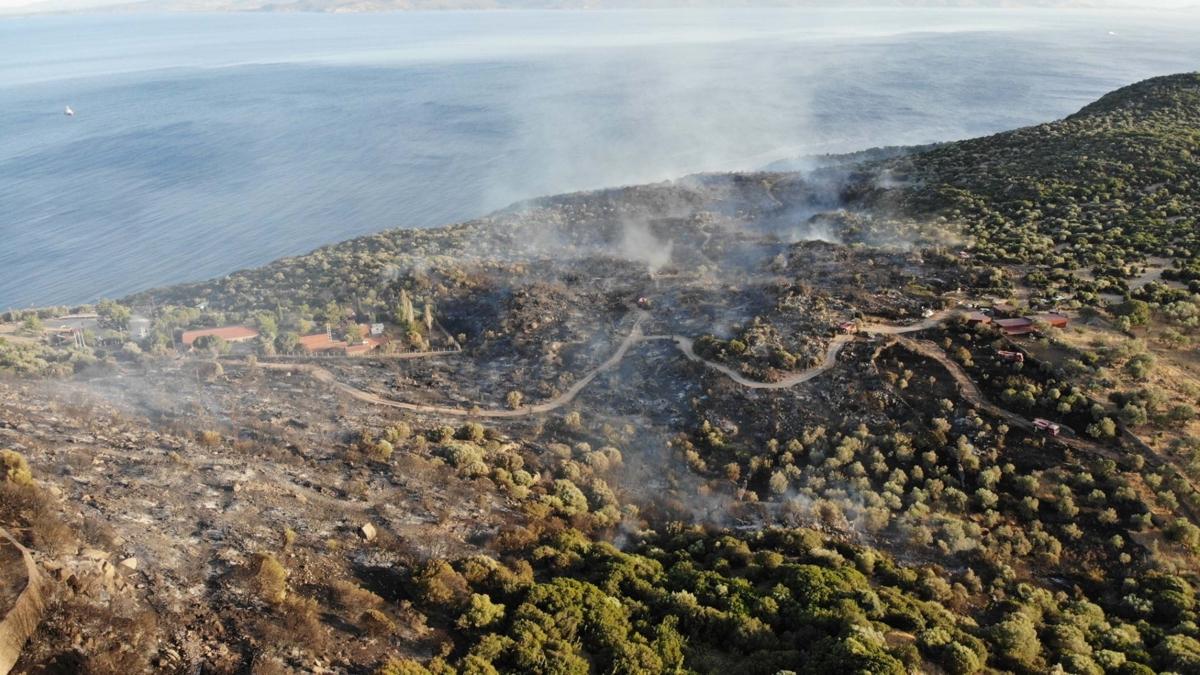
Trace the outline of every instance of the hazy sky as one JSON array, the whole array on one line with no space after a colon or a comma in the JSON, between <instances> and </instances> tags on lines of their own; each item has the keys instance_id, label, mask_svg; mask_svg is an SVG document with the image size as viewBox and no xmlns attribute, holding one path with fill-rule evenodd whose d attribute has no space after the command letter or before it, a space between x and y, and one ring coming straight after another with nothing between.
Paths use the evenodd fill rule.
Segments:
<instances>
[{"instance_id":1,"label":"hazy sky","mask_svg":"<svg viewBox=\"0 0 1200 675\"><path fill-rule=\"evenodd\" d=\"M0 0L0 10L24 9L29 10L45 9L55 11L84 9L122 4L128 4L132 0ZM1053 0L880 0L880 5L896 6L897 4L936 7L956 4L981 7L1043 7ZM1096 7L1110 7L1130 9L1184 8L1200 8L1200 0L1061 0L1061 4L1075 4ZM830 2L797 0L795 4L837 4ZM755 3L751 0L730 3L741 8ZM149 0L146 4L150 7L171 4ZM715 1L709 4L720 6L719 2ZM777 1L766 4L778 5Z\"/></svg>"}]
</instances>

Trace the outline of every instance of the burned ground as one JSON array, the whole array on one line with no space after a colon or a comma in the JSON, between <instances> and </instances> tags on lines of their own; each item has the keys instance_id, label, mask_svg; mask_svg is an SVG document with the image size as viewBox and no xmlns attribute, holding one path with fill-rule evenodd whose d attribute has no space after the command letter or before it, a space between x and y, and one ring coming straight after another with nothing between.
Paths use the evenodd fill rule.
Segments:
<instances>
[{"instance_id":1,"label":"burned ground","mask_svg":"<svg viewBox=\"0 0 1200 675\"><path fill-rule=\"evenodd\" d=\"M767 177L741 183L754 194L695 215L695 188L649 189L640 215L646 244L668 249L668 262L614 257L635 214L611 201L567 199L537 205L530 223L558 222L571 239L538 243L562 254L517 261L444 260L424 268L395 267L397 284L438 307L438 320L464 349L424 358L315 359L338 383L409 405L498 410L554 399L604 362L630 334L637 305L646 318L624 357L594 378L578 397L548 414L489 420L486 426L366 405L299 373L305 359L265 367L233 358L219 367L168 356L116 361L70 382L9 384L0 417L24 422L4 431L4 444L29 457L41 483L54 487L53 510L73 535L46 549L46 563L65 580L24 658L31 671L80 661L96 672L145 669L184 670L200 662L216 673L268 666L352 672L396 654L425 659L458 642L449 617L431 609L420 576L432 561L503 554L518 539L568 526L617 540L674 521L740 528L808 524L834 537L878 544L913 562L939 562L936 550L953 553L960 570L979 562L982 550L1003 560L1053 544L1019 535L1021 501L1004 497L996 516L955 515L946 491L968 496L981 485L940 442L1004 443L1017 471L1048 472L1070 460L1002 431L954 400L953 384L939 365L888 347L885 337L850 342L825 372L806 384L775 390L751 389L681 354L672 336L693 337L699 355L764 383L822 363L843 321L868 317L907 322L944 305L973 265L940 253L810 242L788 246L773 229L782 215ZM1070 575L1104 560L1067 558L1045 574ZM940 516L917 519L911 510L925 498ZM895 471L914 472L913 487L896 488ZM1007 532L995 542L977 533L982 526ZM759 231L744 225L769 215L777 221ZM127 644L122 637L133 625L144 638ZM272 573L281 595L262 588ZM89 611L107 623L76 620ZM728 189L715 177L698 184ZM1103 524L1104 537L1122 530Z\"/></svg>"},{"instance_id":2,"label":"burned ground","mask_svg":"<svg viewBox=\"0 0 1200 675\"><path fill-rule=\"evenodd\" d=\"M385 232L209 282L143 293L125 304L154 307L154 337L64 355L30 341L3 347L16 372L62 378L0 380L3 524L18 531L54 584L48 609L18 666L18 672L406 673L501 672L778 672L803 666L815 672L1191 672L1197 666L1195 560L1200 551L1199 447L1186 432L1195 416L1142 384L1154 362L1149 350L1026 343L951 316L997 300L1052 299L1063 274L1007 263L1045 263L1060 254L1032 206L955 191L951 184L908 185L920 161L963 159L945 148L856 172L832 165L814 174L704 175L667 183L534 200L479 220L438 230ZM386 321L401 347L365 358L277 354L285 336ZM1119 306L1091 308L1088 329L1131 334L1157 315L1192 334L1196 312L1172 289L1151 288ZM172 349L174 330L234 323L255 325L262 339L231 353ZM913 219L897 212L910 190L960 206ZM1002 215L1024 223L1020 242L1005 234ZM989 219L960 224L953 218L977 211ZM1095 297L1062 299L1076 310ZM874 209L843 212L851 200ZM1121 241L1130 261L1142 249ZM431 311L418 319L406 302ZM425 343L438 353L400 348Z\"/></svg>"}]
</instances>

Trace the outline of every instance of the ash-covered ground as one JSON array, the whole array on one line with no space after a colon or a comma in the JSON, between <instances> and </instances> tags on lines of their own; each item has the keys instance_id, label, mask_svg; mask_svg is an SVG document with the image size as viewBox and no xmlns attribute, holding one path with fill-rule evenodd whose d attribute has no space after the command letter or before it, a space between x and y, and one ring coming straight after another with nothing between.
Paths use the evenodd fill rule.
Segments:
<instances>
[{"instance_id":1,"label":"ash-covered ground","mask_svg":"<svg viewBox=\"0 0 1200 675\"><path fill-rule=\"evenodd\" d=\"M365 316L401 288L436 305L438 326L463 349L415 358L249 358L236 352L218 359L194 353L115 353L65 380L0 382L0 444L26 455L43 490L30 500L36 549L55 584L46 617L24 653L19 670L30 672L198 672L356 672L394 653L426 658L454 640L443 623L414 609L411 572L432 559L499 553L511 538L568 525L615 540L674 521L743 528L785 519L765 476L703 461L690 440L702 425L732 439L779 437L860 414L886 420L888 411L868 406L869 349L830 351L847 322L914 322L951 304L983 268L954 254L953 240L902 239L895 224L827 210L833 197L792 175L702 176L674 183L539 200L480 221L436 231L386 233L204 284L156 291L130 300L130 305L202 306L232 318L274 307L278 315L335 301ZM280 606L259 593L265 551L286 568L289 593L317 604ZM771 390L748 389L714 368L714 363L764 385L811 370L808 383ZM362 621L363 606L378 607L395 626L382 634ZM881 233L879 242L865 243L867 230Z\"/></svg>"}]
</instances>

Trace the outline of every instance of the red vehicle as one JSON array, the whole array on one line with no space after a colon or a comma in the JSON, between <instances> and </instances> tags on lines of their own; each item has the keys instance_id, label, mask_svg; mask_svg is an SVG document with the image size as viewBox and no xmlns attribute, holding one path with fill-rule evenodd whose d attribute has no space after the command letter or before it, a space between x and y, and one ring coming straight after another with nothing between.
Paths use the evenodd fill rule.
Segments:
<instances>
[{"instance_id":1,"label":"red vehicle","mask_svg":"<svg viewBox=\"0 0 1200 675\"><path fill-rule=\"evenodd\" d=\"M1051 436L1058 436L1061 430L1061 426L1058 424L1048 420L1040 418L1033 420L1033 424L1038 430Z\"/></svg>"},{"instance_id":2,"label":"red vehicle","mask_svg":"<svg viewBox=\"0 0 1200 675\"><path fill-rule=\"evenodd\" d=\"M1020 352L1001 350L997 350L997 356L1003 360L1009 362L1023 364L1024 360L1024 354Z\"/></svg>"},{"instance_id":3,"label":"red vehicle","mask_svg":"<svg viewBox=\"0 0 1200 675\"><path fill-rule=\"evenodd\" d=\"M838 324L838 328L842 333L849 334L853 334L858 332L858 324L853 321L846 321Z\"/></svg>"}]
</instances>

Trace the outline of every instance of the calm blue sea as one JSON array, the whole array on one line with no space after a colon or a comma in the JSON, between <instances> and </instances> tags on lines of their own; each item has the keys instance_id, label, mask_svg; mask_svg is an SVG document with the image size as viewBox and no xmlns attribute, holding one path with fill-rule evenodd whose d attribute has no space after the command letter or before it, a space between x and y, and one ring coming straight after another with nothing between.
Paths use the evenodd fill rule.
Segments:
<instances>
[{"instance_id":1,"label":"calm blue sea","mask_svg":"<svg viewBox=\"0 0 1200 675\"><path fill-rule=\"evenodd\" d=\"M1058 118L1114 88L1145 77L1200 68L1200 17L1193 15L1029 11L742 11L427 13L360 15L253 14L73 16L0 19L0 308L89 301L168 283L216 276L353 236L391 227L427 227L474 217L523 198L565 191L659 180L697 171L755 168L783 158L883 145L950 140Z\"/></svg>"}]
</instances>

